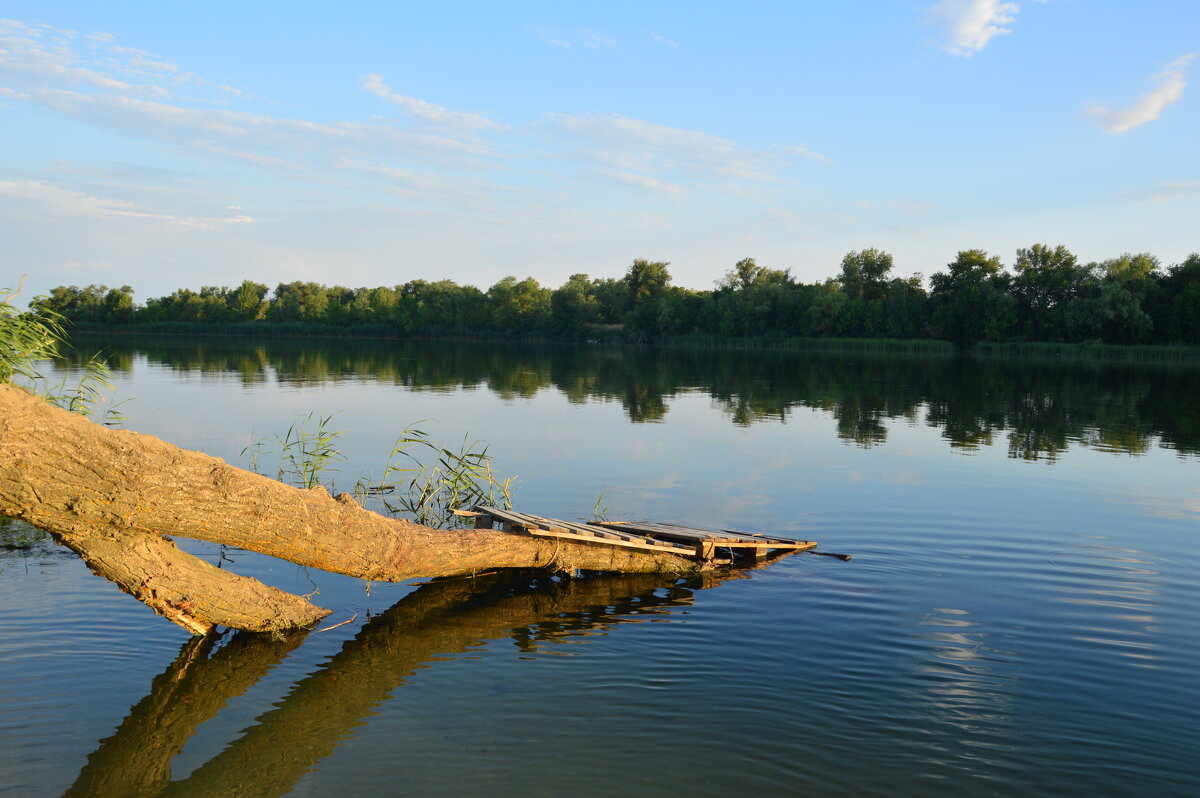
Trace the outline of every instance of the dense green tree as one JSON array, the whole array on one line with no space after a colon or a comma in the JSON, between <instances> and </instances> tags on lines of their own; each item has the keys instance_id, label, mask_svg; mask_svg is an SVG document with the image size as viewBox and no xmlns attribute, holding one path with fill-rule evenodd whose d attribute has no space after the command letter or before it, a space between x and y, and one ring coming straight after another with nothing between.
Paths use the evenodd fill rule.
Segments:
<instances>
[{"instance_id":1,"label":"dense green tree","mask_svg":"<svg viewBox=\"0 0 1200 798\"><path fill-rule=\"evenodd\" d=\"M831 280L826 282L814 296L809 308L809 327L813 335L828 337L848 336L856 324L854 302L844 291L839 290L838 284Z\"/></svg>"},{"instance_id":2,"label":"dense green tree","mask_svg":"<svg viewBox=\"0 0 1200 798\"><path fill-rule=\"evenodd\" d=\"M227 316L230 320L240 322L261 320L266 313L267 305L265 299L269 289L266 285L247 280L242 282L238 288L230 292L227 298Z\"/></svg>"},{"instance_id":3,"label":"dense green tree","mask_svg":"<svg viewBox=\"0 0 1200 798\"><path fill-rule=\"evenodd\" d=\"M885 324L882 334L889 338L910 339L928 337L929 296L923 285L923 275L917 274L907 279L894 278L889 281L886 297L883 301Z\"/></svg>"},{"instance_id":4,"label":"dense green tree","mask_svg":"<svg viewBox=\"0 0 1200 798\"><path fill-rule=\"evenodd\" d=\"M119 288L113 288L106 292L103 303L103 321L108 324L124 324L133 321L135 307L132 287L126 285Z\"/></svg>"},{"instance_id":5,"label":"dense green tree","mask_svg":"<svg viewBox=\"0 0 1200 798\"><path fill-rule=\"evenodd\" d=\"M1164 303L1168 340L1194 344L1200 343L1200 253L1192 253L1184 262L1171 267L1163 281Z\"/></svg>"},{"instance_id":6,"label":"dense green tree","mask_svg":"<svg viewBox=\"0 0 1200 798\"><path fill-rule=\"evenodd\" d=\"M325 322L326 312L329 304L328 289L324 286L316 283L295 281L290 283L280 283L275 289L273 298L267 313L267 319L271 321L288 322L304 321L309 322Z\"/></svg>"},{"instance_id":7,"label":"dense green tree","mask_svg":"<svg viewBox=\"0 0 1200 798\"><path fill-rule=\"evenodd\" d=\"M717 332L723 335L756 336L786 333L788 312L794 294L795 284L788 270L771 269L757 265L753 258L743 258L718 283L711 300L712 311L716 316Z\"/></svg>"},{"instance_id":8,"label":"dense green tree","mask_svg":"<svg viewBox=\"0 0 1200 798\"><path fill-rule=\"evenodd\" d=\"M893 258L891 254L874 248L869 248L859 251L851 251L844 256L837 282L850 299L882 300L887 292L888 276L893 267Z\"/></svg>"},{"instance_id":9,"label":"dense green tree","mask_svg":"<svg viewBox=\"0 0 1200 798\"><path fill-rule=\"evenodd\" d=\"M664 304L671 278L667 262L653 262L643 259L635 259L624 278L628 290L629 308L624 318L624 330L634 341L645 341L661 334L663 321L674 327L671 312Z\"/></svg>"},{"instance_id":10,"label":"dense green tree","mask_svg":"<svg viewBox=\"0 0 1200 798\"><path fill-rule=\"evenodd\" d=\"M31 304L32 308L39 311L50 311L76 322L103 322L105 313L105 298L109 290L107 286L93 284L82 288L72 285L52 288L49 295L35 298Z\"/></svg>"},{"instance_id":11,"label":"dense green tree","mask_svg":"<svg viewBox=\"0 0 1200 798\"><path fill-rule=\"evenodd\" d=\"M414 280L393 287L349 288L306 282L280 283L272 294L265 285L246 280L235 289L211 286L177 291L136 305L131 287L60 286L31 303L35 309L54 311L73 321L88 323L171 322L291 322L332 325L383 325L405 334L498 332L510 336L555 334L566 338L595 334L594 324L610 336L621 329L629 340L648 341L662 336L701 333L723 336L811 336L917 338L933 335L969 346L979 341L1101 341L1109 343L1200 342L1200 253L1164 271L1150 253L1128 253L1083 267L1066 247L1038 245L1017 251L1016 276L1004 271L1000 260L980 250L962 250L944 272L933 274L928 293L919 274L909 278L892 277L892 255L872 248L846 253L838 277L811 284L796 283L789 271L762 267L752 257L739 260L709 292L672 286L668 263L636 259L623 277L593 279L576 273L554 291L529 278L505 277L485 292L447 280Z\"/></svg>"},{"instance_id":12,"label":"dense green tree","mask_svg":"<svg viewBox=\"0 0 1200 798\"><path fill-rule=\"evenodd\" d=\"M932 274L930 303L932 310L932 325L937 336L964 346L970 346L980 341L1004 341L1016 321L1016 301L1009 291L1011 280L1004 271L999 257L989 255L983 249L961 250L955 260L947 265L948 271Z\"/></svg>"},{"instance_id":13,"label":"dense green tree","mask_svg":"<svg viewBox=\"0 0 1200 798\"><path fill-rule=\"evenodd\" d=\"M668 270L669 262L651 262L645 259L635 259L624 278L627 286L631 306L635 308L642 303L655 301L660 297L672 280Z\"/></svg>"},{"instance_id":14,"label":"dense green tree","mask_svg":"<svg viewBox=\"0 0 1200 798\"><path fill-rule=\"evenodd\" d=\"M487 295L491 308L493 323L496 329L505 332L537 333L545 331L549 326L551 314L552 291L544 288L532 277L519 281L513 276L507 276L488 289Z\"/></svg>"},{"instance_id":15,"label":"dense green tree","mask_svg":"<svg viewBox=\"0 0 1200 798\"><path fill-rule=\"evenodd\" d=\"M593 281L592 292L597 301L599 314L599 324L617 324L621 323L630 306L629 290L626 281L620 278L601 278Z\"/></svg>"},{"instance_id":16,"label":"dense green tree","mask_svg":"<svg viewBox=\"0 0 1200 798\"><path fill-rule=\"evenodd\" d=\"M587 325L594 324L600 320L600 303L595 294L595 285L586 274L572 274L563 285L552 292L551 305L552 327L556 333L570 337L577 337L582 335Z\"/></svg>"},{"instance_id":17,"label":"dense green tree","mask_svg":"<svg viewBox=\"0 0 1200 798\"><path fill-rule=\"evenodd\" d=\"M1019 322L1023 336L1029 340L1054 341L1065 340L1069 337L1066 316L1068 304L1083 291L1089 278L1089 270L1078 263L1077 257L1062 245L1052 248L1039 243L1027 249L1018 249L1014 268L1017 274L1011 287L1018 301Z\"/></svg>"}]
</instances>

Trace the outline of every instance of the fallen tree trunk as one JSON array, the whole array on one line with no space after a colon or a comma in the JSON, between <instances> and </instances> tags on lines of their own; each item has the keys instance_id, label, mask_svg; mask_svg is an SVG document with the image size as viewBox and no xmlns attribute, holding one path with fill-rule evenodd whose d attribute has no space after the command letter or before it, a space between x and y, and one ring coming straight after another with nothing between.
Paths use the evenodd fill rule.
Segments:
<instances>
[{"instance_id":1,"label":"fallen tree trunk","mask_svg":"<svg viewBox=\"0 0 1200 798\"><path fill-rule=\"evenodd\" d=\"M321 486L304 491L235 467L207 454L184 450L149 435L106 428L8 385L0 385L0 513L34 524L80 554L95 573L110 579L169 619L198 635L220 625L259 631L309 626L328 612L302 598L216 568L176 548L169 538L177 536L231 545L324 570L377 581L460 575L498 568L530 568L627 572L681 572L695 570L698 564L674 555L527 537L494 530L438 530L369 512L344 493L335 499Z\"/></svg>"}]
</instances>

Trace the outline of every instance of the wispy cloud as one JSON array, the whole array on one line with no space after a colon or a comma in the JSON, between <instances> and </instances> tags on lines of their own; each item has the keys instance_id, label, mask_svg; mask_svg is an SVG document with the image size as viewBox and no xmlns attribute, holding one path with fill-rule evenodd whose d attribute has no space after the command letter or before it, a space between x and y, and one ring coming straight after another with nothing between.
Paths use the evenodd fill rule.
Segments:
<instances>
[{"instance_id":1,"label":"wispy cloud","mask_svg":"<svg viewBox=\"0 0 1200 798\"><path fill-rule=\"evenodd\" d=\"M794 145L781 145L778 149L791 155L827 163L831 162L829 158L819 153L812 151L802 144Z\"/></svg>"},{"instance_id":2,"label":"wispy cloud","mask_svg":"<svg viewBox=\"0 0 1200 798\"><path fill-rule=\"evenodd\" d=\"M396 93L385 83L382 74L369 74L362 77L361 84L364 89L402 108L416 116L435 123L463 127L471 129L500 129L499 125L482 113L454 111L424 100L406 96Z\"/></svg>"},{"instance_id":3,"label":"wispy cloud","mask_svg":"<svg viewBox=\"0 0 1200 798\"><path fill-rule=\"evenodd\" d=\"M674 196L680 196L686 194L687 190L682 186L657 178L637 173L608 169L598 169L596 173L620 183L630 185L655 192L665 193Z\"/></svg>"},{"instance_id":4,"label":"wispy cloud","mask_svg":"<svg viewBox=\"0 0 1200 798\"><path fill-rule=\"evenodd\" d=\"M693 179L732 181L774 182L776 178L765 154L742 147L730 140L707 133L663 125L617 115L552 115L548 117L548 127L557 137L583 145L579 155L589 160L627 172L658 177L677 170Z\"/></svg>"},{"instance_id":5,"label":"wispy cloud","mask_svg":"<svg viewBox=\"0 0 1200 798\"><path fill-rule=\"evenodd\" d=\"M1187 68L1198 53L1189 53L1167 64L1163 71L1151 78L1159 82L1157 86L1137 99L1130 107L1114 109L1094 102L1085 108L1085 114L1094 118L1103 129L1112 134L1120 134L1159 118L1164 109L1181 98L1186 87L1185 75Z\"/></svg>"},{"instance_id":6,"label":"wispy cloud","mask_svg":"<svg viewBox=\"0 0 1200 798\"><path fill-rule=\"evenodd\" d=\"M236 224L253 224L253 218L241 213L223 217L209 217L185 216L142 208L127 200L99 197L85 192L75 191L41 181L26 180L22 181L0 180L0 197L21 200L26 206L33 205L59 216L80 216L107 219L130 219L160 222L185 227L213 230Z\"/></svg>"},{"instance_id":7,"label":"wispy cloud","mask_svg":"<svg viewBox=\"0 0 1200 798\"><path fill-rule=\"evenodd\" d=\"M345 225L366 231L363 245L392 249L401 229L428 243L438 225L444 239L459 236L463 254L479 249L461 230L465 219L488 227L493 238L507 238L516 252L532 230L544 230L547 219L585 236L605 236L613 218L634 219L633 203L609 202L614 191L651 198L656 208L699 204L718 194L762 208L766 188L783 185L780 174L796 163L788 156L821 159L805 147L756 147L706 132L619 115L546 115L509 127L480 112L456 110L395 90L383 74L363 74L356 87L402 110L379 117L318 120L301 112L281 116L278 107L241 89L221 85L186 70L188 64L132 47L109 34L65 31L43 26L0 23L0 103L4 110L25 108L141 144L136 162L116 176L112 163L89 161L31 165L0 172L0 239L24 236L29 250L58 247L57 262L88 259L80 252L103 249L112 263L147 261L150 252L176 252L181 232L218 250L244 251L245 242L273 249L292 267L313 261L324 231L340 239L327 247L330 264L341 258ZM568 42L576 48L617 46L614 40L597 31L575 31ZM170 162L170 177L139 172ZM573 206L595 202L603 213L582 213ZM220 164L217 174L204 164Z\"/></svg>"},{"instance_id":8,"label":"wispy cloud","mask_svg":"<svg viewBox=\"0 0 1200 798\"><path fill-rule=\"evenodd\" d=\"M50 86L62 88L82 87L142 96L169 96L173 89L190 81L192 76L182 73L175 64L141 50L115 44L111 34L91 34L81 37L76 32L43 25L30 25L14 20L0 20L0 79L10 88L24 89ZM80 40L86 45L81 52L75 45Z\"/></svg>"},{"instance_id":9,"label":"wispy cloud","mask_svg":"<svg viewBox=\"0 0 1200 798\"><path fill-rule=\"evenodd\" d=\"M660 34L656 33L649 33L650 37L654 40L665 46L672 48L679 48L679 43Z\"/></svg>"},{"instance_id":10,"label":"wispy cloud","mask_svg":"<svg viewBox=\"0 0 1200 798\"><path fill-rule=\"evenodd\" d=\"M929 15L943 27L942 48L959 56L969 56L981 50L997 35L1011 33L1011 28L1004 27L1014 22L1019 8L1019 3L996 0L942 0L928 10Z\"/></svg>"},{"instance_id":11,"label":"wispy cloud","mask_svg":"<svg viewBox=\"0 0 1200 798\"><path fill-rule=\"evenodd\" d=\"M583 46L593 49L609 48L617 45L616 40L601 32L590 30L584 30L579 32L579 40Z\"/></svg>"},{"instance_id":12,"label":"wispy cloud","mask_svg":"<svg viewBox=\"0 0 1200 798\"><path fill-rule=\"evenodd\" d=\"M1184 200L1195 200L1200 199L1200 180L1193 181L1163 181L1158 187L1144 191L1132 193L1126 196L1150 203L1161 203Z\"/></svg>"},{"instance_id":13,"label":"wispy cloud","mask_svg":"<svg viewBox=\"0 0 1200 798\"><path fill-rule=\"evenodd\" d=\"M599 31L588 29L577 30L571 33L564 33L560 31L542 27L533 28L533 36L546 44L564 49L570 49L576 46L592 49L605 49L617 46L617 41L609 35Z\"/></svg>"}]
</instances>

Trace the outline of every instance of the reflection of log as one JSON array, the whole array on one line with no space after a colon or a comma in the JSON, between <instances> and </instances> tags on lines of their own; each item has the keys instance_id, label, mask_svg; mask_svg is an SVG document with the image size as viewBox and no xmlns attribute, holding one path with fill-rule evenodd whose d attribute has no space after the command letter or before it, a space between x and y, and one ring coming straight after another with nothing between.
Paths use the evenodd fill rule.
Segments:
<instances>
[{"instance_id":1,"label":"reflection of log","mask_svg":"<svg viewBox=\"0 0 1200 798\"><path fill-rule=\"evenodd\" d=\"M200 724L215 716L228 702L255 684L277 662L304 639L304 633L293 633L285 638L241 633L212 655L217 637L192 638L184 645L177 659L152 682L150 694L135 706L114 734L100 743L65 796L88 796L92 798L134 798L157 796L170 782L170 761L181 750Z\"/></svg>"},{"instance_id":2,"label":"reflection of log","mask_svg":"<svg viewBox=\"0 0 1200 798\"><path fill-rule=\"evenodd\" d=\"M223 658L224 648L210 659L181 664L184 656L153 683L152 694L136 706L114 736L107 738L90 758L71 794L85 794L95 784L107 787L96 795L280 795L292 790L297 780L328 754L414 671L441 656L476 648L481 641L511 638L524 649L548 638L592 634L637 613L669 614L672 608L691 605L693 589L719 584L719 577L705 573L683 583L670 577L642 574L601 576L556 583L545 579L532 588L528 577L514 581L499 575L426 584L371 621L325 665L297 683L277 706L259 717L254 726L182 781L167 784L169 760L184 743L191 729L212 715L217 707L246 688L245 674L265 672L289 644L245 646L241 655ZM213 694L180 707L181 694L203 687ZM170 730L158 749L149 745L148 728ZM131 780L124 793L120 781L127 768Z\"/></svg>"},{"instance_id":3,"label":"reflection of log","mask_svg":"<svg viewBox=\"0 0 1200 798\"><path fill-rule=\"evenodd\" d=\"M326 613L303 599L221 571L177 550L164 536L190 537L240 547L308 566L378 581L399 581L418 576L452 576L499 568L546 568L563 571L674 572L694 570L695 563L673 555L546 540L489 530L438 531L367 511L344 494L335 500L322 488L300 490L229 465L216 457L180 449L148 435L104 428L80 416L56 408L11 386L0 385L0 514L21 518L54 534L56 538L84 556L93 571L112 580L168 618L197 634L217 624L243 629L264 630L307 626Z\"/></svg>"}]
</instances>

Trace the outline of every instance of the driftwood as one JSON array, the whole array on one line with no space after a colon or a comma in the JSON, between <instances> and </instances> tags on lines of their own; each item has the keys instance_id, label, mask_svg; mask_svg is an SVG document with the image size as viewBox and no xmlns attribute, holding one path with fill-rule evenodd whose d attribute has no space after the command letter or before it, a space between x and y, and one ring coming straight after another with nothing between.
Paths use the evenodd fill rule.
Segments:
<instances>
[{"instance_id":1,"label":"driftwood","mask_svg":"<svg viewBox=\"0 0 1200 798\"><path fill-rule=\"evenodd\" d=\"M177 536L226 544L324 570L379 581L463 575L499 568L681 573L697 570L698 564L680 556L521 536L493 530L438 530L367 511L346 494L333 498L323 487L301 490L228 464L217 457L176 447L150 435L104 427L8 385L0 385L0 514L22 519L46 531L82 556L94 573L109 579L165 617L195 634L206 634L218 625L255 632L308 627L330 612L297 596L218 568L178 549L170 538Z\"/></svg>"}]
</instances>

